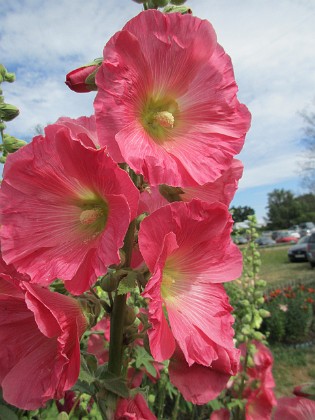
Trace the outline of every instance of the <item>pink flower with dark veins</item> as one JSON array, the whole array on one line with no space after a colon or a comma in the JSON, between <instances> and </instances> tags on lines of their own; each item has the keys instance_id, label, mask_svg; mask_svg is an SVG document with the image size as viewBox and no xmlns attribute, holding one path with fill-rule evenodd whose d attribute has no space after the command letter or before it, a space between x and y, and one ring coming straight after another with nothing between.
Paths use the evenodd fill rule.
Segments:
<instances>
[{"instance_id":1,"label":"pink flower with dark veins","mask_svg":"<svg viewBox=\"0 0 315 420\"><path fill-rule=\"evenodd\" d=\"M89 289L95 282L98 276L105 274L109 265L120 263L119 249L123 246L123 241L130 222L136 215L138 204L139 193L126 172L121 169L108 155L105 149L93 148L93 138L88 148L84 146L80 140L87 141L91 123L84 132L73 122L60 121L46 128L46 137L38 136L30 143L8 157L0 192L1 242L3 257L6 263L11 263L22 273L27 273L31 278L31 282L47 285L57 278L64 280L67 289L73 294L78 295Z\"/></svg>"},{"instance_id":2,"label":"pink flower with dark veins","mask_svg":"<svg viewBox=\"0 0 315 420\"><path fill-rule=\"evenodd\" d=\"M126 162L135 172L144 176L151 186L165 184L177 187L195 186L215 181L230 167L233 157L241 151L245 136L250 126L250 112L237 99L237 87L230 58L217 42L216 35L212 26L209 22L190 15L182 15L178 13L164 14L156 10L147 10L130 20L121 31L115 34L106 45L104 49L104 60L96 76L98 91L94 104L97 128L101 145L106 145L111 156L118 162Z\"/></svg>"},{"instance_id":3,"label":"pink flower with dark veins","mask_svg":"<svg viewBox=\"0 0 315 420\"><path fill-rule=\"evenodd\" d=\"M242 269L242 259L240 251L232 242L230 236L232 220L227 208L221 203L209 204L196 199L188 203L175 202L159 209L143 220L139 233L139 248L152 275L143 294L149 301L149 318L152 328L148 331L151 353L156 360L161 361L171 358L177 346L181 349L188 367L197 364L205 366L220 365L226 374L233 375L237 370L239 351L234 348L233 338L234 332L232 328L233 320L228 298L223 287L220 283L234 279L240 276Z\"/></svg>"}]
</instances>

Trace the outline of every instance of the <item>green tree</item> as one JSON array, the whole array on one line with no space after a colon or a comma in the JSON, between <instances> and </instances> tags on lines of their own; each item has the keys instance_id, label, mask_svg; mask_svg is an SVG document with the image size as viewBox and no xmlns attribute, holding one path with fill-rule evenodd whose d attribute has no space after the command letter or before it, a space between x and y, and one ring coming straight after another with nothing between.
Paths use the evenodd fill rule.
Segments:
<instances>
[{"instance_id":1,"label":"green tree","mask_svg":"<svg viewBox=\"0 0 315 420\"><path fill-rule=\"evenodd\" d=\"M280 189L276 189L268 194L267 216L268 220L267 229L284 229L289 227L289 226L297 223L297 221L302 214L302 207L300 202L295 198L293 193L289 190Z\"/></svg>"},{"instance_id":2,"label":"green tree","mask_svg":"<svg viewBox=\"0 0 315 420\"><path fill-rule=\"evenodd\" d=\"M248 219L248 216L252 215L256 214L255 213L254 209L248 206L240 206L234 207L234 206L230 208L230 211L233 217L234 222L242 222Z\"/></svg>"}]
</instances>

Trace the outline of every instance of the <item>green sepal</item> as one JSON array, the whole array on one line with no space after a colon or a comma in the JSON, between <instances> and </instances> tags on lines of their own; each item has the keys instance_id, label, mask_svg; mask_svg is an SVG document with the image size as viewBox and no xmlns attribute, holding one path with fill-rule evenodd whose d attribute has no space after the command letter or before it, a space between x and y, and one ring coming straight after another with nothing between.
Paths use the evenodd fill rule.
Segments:
<instances>
[{"instance_id":1,"label":"green sepal","mask_svg":"<svg viewBox=\"0 0 315 420\"><path fill-rule=\"evenodd\" d=\"M118 295L123 295L133 291L135 289L136 285L137 273L133 271L129 271L127 275L120 281L117 291Z\"/></svg>"}]
</instances>

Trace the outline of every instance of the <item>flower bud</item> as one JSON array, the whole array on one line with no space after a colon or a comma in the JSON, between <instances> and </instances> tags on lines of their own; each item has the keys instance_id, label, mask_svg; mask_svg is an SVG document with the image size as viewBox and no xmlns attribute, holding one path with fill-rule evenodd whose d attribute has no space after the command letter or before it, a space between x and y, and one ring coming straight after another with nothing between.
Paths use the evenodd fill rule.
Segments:
<instances>
[{"instance_id":1,"label":"flower bud","mask_svg":"<svg viewBox=\"0 0 315 420\"><path fill-rule=\"evenodd\" d=\"M66 85L72 90L78 93L85 93L98 90L95 82L95 77L99 67L102 62L102 58L93 60L93 62L81 67L74 70L67 74L66 79Z\"/></svg>"},{"instance_id":2,"label":"flower bud","mask_svg":"<svg viewBox=\"0 0 315 420\"><path fill-rule=\"evenodd\" d=\"M101 278L100 283L100 287L106 292L112 292L116 290L118 286L120 278L116 275L113 273L109 273L107 274Z\"/></svg>"},{"instance_id":3,"label":"flower bud","mask_svg":"<svg viewBox=\"0 0 315 420\"><path fill-rule=\"evenodd\" d=\"M13 105L4 103L0 103L0 119L4 120L5 121L10 121L12 120L19 115L19 111L18 108Z\"/></svg>"},{"instance_id":4,"label":"flower bud","mask_svg":"<svg viewBox=\"0 0 315 420\"><path fill-rule=\"evenodd\" d=\"M125 326L129 326L133 324L136 318L136 316L135 312L133 308L129 306L126 306L125 315L124 324Z\"/></svg>"},{"instance_id":5,"label":"flower bud","mask_svg":"<svg viewBox=\"0 0 315 420\"><path fill-rule=\"evenodd\" d=\"M15 81L15 75L16 74L7 72L4 77L4 81L11 83Z\"/></svg>"},{"instance_id":6,"label":"flower bud","mask_svg":"<svg viewBox=\"0 0 315 420\"><path fill-rule=\"evenodd\" d=\"M163 10L164 13L173 13L175 12L183 14L192 14L192 9L186 6L181 6L171 5L167 5Z\"/></svg>"},{"instance_id":7,"label":"flower bud","mask_svg":"<svg viewBox=\"0 0 315 420\"><path fill-rule=\"evenodd\" d=\"M3 142L4 148L8 153L13 153L19 149L27 144L28 143L24 141L16 138L7 134L4 134L3 138Z\"/></svg>"}]
</instances>

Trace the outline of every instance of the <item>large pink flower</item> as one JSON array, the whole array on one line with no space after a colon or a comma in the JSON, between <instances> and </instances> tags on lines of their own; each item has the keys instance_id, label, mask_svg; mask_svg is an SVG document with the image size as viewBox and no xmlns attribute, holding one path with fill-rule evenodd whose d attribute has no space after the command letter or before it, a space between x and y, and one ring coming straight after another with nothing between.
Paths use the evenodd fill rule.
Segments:
<instances>
[{"instance_id":1,"label":"large pink flower","mask_svg":"<svg viewBox=\"0 0 315 420\"><path fill-rule=\"evenodd\" d=\"M2 228L0 232L3 257L7 263L13 263L19 271L29 274L32 282L47 285L57 278L64 280L67 288L72 294L80 294L88 289L95 281L97 277L105 273L109 265L119 263L119 252L130 221L136 214L139 194L126 172L120 169L104 150L83 146L78 135L68 127L58 123L46 128L46 137L38 136L28 145L8 157L4 172L4 179L1 186L0 207Z\"/></svg>"},{"instance_id":2,"label":"large pink flower","mask_svg":"<svg viewBox=\"0 0 315 420\"><path fill-rule=\"evenodd\" d=\"M23 409L32 410L44 405L49 399L59 399L63 397L64 391L72 387L78 378L80 367L80 351L79 340L87 326L87 322L77 301L70 297L52 292L38 285L33 285L28 282L16 280L9 275L1 274L0 283L0 384L2 388L4 399L9 403Z\"/></svg>"},{"instance_id":3,"label":"large pink flower","mask_svg":"<svg viewBox=\"0 0 315 420\"><path fill-rule=\"evenodd\" d=\"M315 401L310 400L306 398L300 397L283 397L277 400L278 403L277 408L272 418L275 420L315 420Z\"/></svg>"},{"instance_id":4,"label":"large pink flower","mask_svg":"<svg viewBox=\"0 0 315 420\"><path fill-rule=\"evenodd\" d=\"M233 335L231 309L223 286L217 283L231 280L241 275L242 261L240 250L231 242L230 235L232 221L227 209L223 204L210 204L195 200L189 203L178 202L165 206L148 216L141 224L139 235L140 250L148 267L152 274L143 295L149 299L149 317L152 327L149 331L150 346L153 357L159 361L171 358L177 343L190 367L194 363L207 366L224 357L224 369L226 373L236 374L238 353L233 347ZM167 309L168 322L163 311L163 305Z\"/></svg>"},{"instance_id":5,"label":"large pink flower","mask_svg":"<svg viewBox=\"0 0 315 420\"><path fill-rule=\"evenodd\" d=\"M127 162L135 172L143 174L151 185L166 184L174 186L190 186L204 184L215 180L230 166L233 156L240 152L250 124L250 115L246 107L240 104L236 98L237 88L230 59L217 42L215 32L209 22L190 15L182 15L177 13L165 14L155 10L149 10L141 13L126 24L123 30L114 35L104 48L104 61L97 74L96 81L98 92L95 100L96 122L101 143L106 145L113 159L119 162Z\"/></svg>"}]
</instances>

